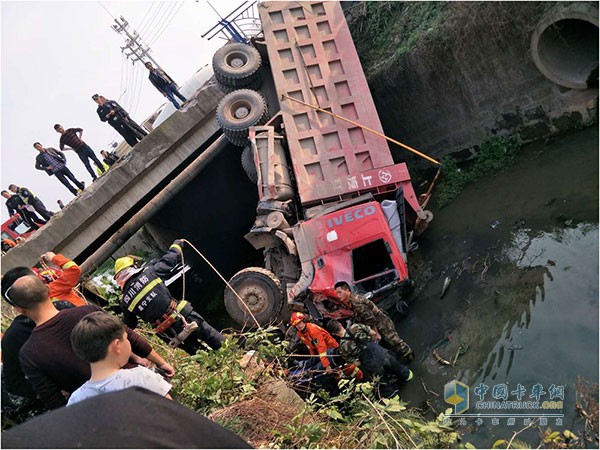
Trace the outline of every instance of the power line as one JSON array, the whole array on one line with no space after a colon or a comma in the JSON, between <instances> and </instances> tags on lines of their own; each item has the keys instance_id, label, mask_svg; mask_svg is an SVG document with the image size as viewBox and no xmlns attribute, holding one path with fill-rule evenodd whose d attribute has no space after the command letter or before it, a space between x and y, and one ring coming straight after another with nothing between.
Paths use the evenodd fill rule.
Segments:
<instances>
[{"instance_id":1,"label":"power line","mask_svg":"<svg viewBox=\"0 0 600 450\"><path fill-rule=\"evenodd\" d=\"M176 11L174 13L160 32L150 43L149 45L153 45L164 32L168 27L172 21L177 15L184 4L184 2L180 2L180 4Z\"/></svg>"},{"instance_id":2,"label":"power line","mask_svg":"<svg viewBox=\"0 0 600 450\"><path fill-rule=\"evenodd\" d=\"M116 20L116 19L110 12L102 3L102 2L98 0L98 2L103 9L114 19Z\"/></svg>"},{"instance_id":3,"label":"power line","mask_svg":"<svg viewBox=\"0 0 600 450\"><path fill-rule=\"evenodd\" d=\"M165 4L165 2L159 2L158 8L155 11L152 16L147 23L146 26L141 29L140 28L140 33L147 33L149 30L153 25L156 18L156 17L161 10Z\"/></svg>"},{"instance_id":4,"label":"power line","mask_svg":"<svg viewBox=\"0 0 600 450\"><path fill-rule=\"evenodd\" d=\"M148 45L145 45L139 34L136 30L133 30L133 35L129 30L129 23L122 15L119 19L115 19L116 25L112 25L113 30L120 34L123 34L127 37L125 46L121 48L127 58L131 58L133 63L147 59L151 61L155 67L161 68L159 64L154 60L150 54L151 50ZM131 52L129 54L125 51Z\"/></svg>"},{"instance_id":5,"label":"power line","mask_svg":"<svg viewBox=\"0 0 600 450\"><path fill-rule=\"evenodd\" d=\"M166 22L174 9L177 7L177 3L174 2L169 4L169 5L152 31L147 34L148 38L147 41L153 40L156 35L163 27Z\"/></svg>"},{"instance_id":6,"label":"power line","mask_svg":"<svg viewBox=\"0 0 600 450\"><path fill-rule=\"evenodd\" d=\"M141 29L144 22L150 11L153 7L155 3L156 2L152 2L150 6L146 12L144 16L138 25L137 29Z\"/></svg>"},{"instance_id":7,"label":"power line","mask_svg":"<svg viewBox=\"0 0 600 450\"><path fill-rule=\"evenodd\" d=\"M140 70L140 81L138 90L137 95L137 99L134 110L134 115L138 113L137 112L140 100L141 100L141 91L143 86L143 82L144 76L143 70Z\"/></svg>"}]
</instances>

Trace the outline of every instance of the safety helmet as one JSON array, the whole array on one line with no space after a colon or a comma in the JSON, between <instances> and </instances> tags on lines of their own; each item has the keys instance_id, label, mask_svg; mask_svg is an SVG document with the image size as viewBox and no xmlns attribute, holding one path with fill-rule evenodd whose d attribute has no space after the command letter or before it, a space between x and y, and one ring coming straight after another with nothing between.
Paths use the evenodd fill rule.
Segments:
<instances>
[{"instance_id":1,"label":"safety helmet","mask_svg":"<svg viewBox=\"0 0 600 450\"><path fill-rule=\"evenodd\" d=\"M293 326L295 326L301 322L305 321L306 320L306 316L304 313L300 312L294 312L291 317L290 324Z\"/></svg>"},{"instance_id":2,"label":"safety helmet","mask_svg":"<svg viewBox=\"0 0 600 450\"><path fill-rule=\"evenodd\" d=\"M41 269L35 268L31 268L38 278L46 284L48 284L52 282L62 275L62 271L59 269L51 267Z\"/></svg>"},{"instance_id":3,"label":"safety helmet","mask_svg":"<svg viewBox=\"0 0 600 450\"><path fill-rule=\"evenodd\" d=\"M114 269L115 275L114 274L115 278L119 272L125 268L133 266L135 262L134 258L130 256L127 256L119 258L115 261L115 265Z\"/></svg>"}]
</instances>

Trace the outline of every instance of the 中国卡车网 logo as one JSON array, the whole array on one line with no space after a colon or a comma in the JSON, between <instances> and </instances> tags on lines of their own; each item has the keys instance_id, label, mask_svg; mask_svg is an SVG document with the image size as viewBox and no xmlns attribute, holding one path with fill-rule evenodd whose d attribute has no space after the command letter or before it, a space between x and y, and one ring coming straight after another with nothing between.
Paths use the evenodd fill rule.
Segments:
<instances>
[{"instance_id":1,"label":"\u4e2d\u56fd\u5361\u8f66\u7f51 logo","mask_svg":"<svg viewBox=\"0 0 600 450\"><path fill-rule=\"evenodd\" d=\"M456 380L453 380L444 386L444 398L445 402L454 405L454 410L455 414L461 414L469 408L469 386L463 383Z\"/></svg>"}]
</instances>

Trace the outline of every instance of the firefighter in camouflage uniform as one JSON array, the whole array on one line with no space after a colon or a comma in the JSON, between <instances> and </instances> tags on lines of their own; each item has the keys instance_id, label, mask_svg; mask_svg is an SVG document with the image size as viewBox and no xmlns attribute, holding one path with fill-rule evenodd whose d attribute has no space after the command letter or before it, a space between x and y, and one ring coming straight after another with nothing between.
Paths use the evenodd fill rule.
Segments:
<instances>
[{"instance_id":1,"label":"firefighter in camouflage uniform","mask_svg":"<svg viewBox=\"0 0 600 450\"><path fill-rule=\"evenodd\" d=\"M374 332L379 334L387 344L391 350L410 361L415 357L409 345L399 336L391 319L372 302L363 296L351 292L349 285L345 281L341 281L335 284L335 290L343 305L354 313L354 321L369 326Z\"/></svg>"},{"instance_id":2,"label":"firefighter in camouflage uniform","mask_svg":"<svg viewBox=\"0 0 600 450\"><path fill-rule=\"evenodd\" d=\"M382 382L389 383L391 376L395 376L398 382L405 382L413 379L413 373L406 367L400 363L396 355L389 350L382 347L375 341L377 333L364 324L354 323L347 330L336 320L330 320L327 325L327 330L333 336L337 337L339 341L338 354L347 362L353 364L358 367L370 378L376 375L381 377Z\"/></svg>"}]
</instances>

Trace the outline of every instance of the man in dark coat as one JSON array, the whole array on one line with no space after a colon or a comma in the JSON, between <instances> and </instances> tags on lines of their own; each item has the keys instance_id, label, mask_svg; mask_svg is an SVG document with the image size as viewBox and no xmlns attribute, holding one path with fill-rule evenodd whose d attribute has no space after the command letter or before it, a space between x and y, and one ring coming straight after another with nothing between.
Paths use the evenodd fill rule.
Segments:
<instances>
[{"instance_id":1,"label":"man in dark coat","mask_svg":"<svg viewBox=\"0 0 600 450\"><path fill-rule=\"evenodd\" d=\"M117 162L119 158L117 154L114 152L109 152L106 150L101 150L101 154L103 158L103 162L110 167L111 166Z\"/></svg>"},{"instance_id":2,"label":"man in dark coat","mask_svg":"<svg viewBox=\"0 0 600 450\"><path fill-rule=\"evenodd\" d=\"M16 186L15 184L10 184L8 189L19 196L25 205L29 205L34 208L36 212L42 216L46 221L50 219L54 214L53 212L47 210L45 206L41 200L31 192L28 188Z\"/></svg>"},{"instance_id":3,"label":"man in dark coat","mask_svg":"<svg viewBox=\"0 0 600 450\"><path fill-rule=\"evenodd\" d=\"M146 131L130 118L129 114L114 100L108 100L104 97L95 93L91 98L98 104L97 113L102 122L106 122L120 134L132 148L147 135Z\"/></svg>"},{"instance_id":4,"label":"man in dark coat","mask_svg":"<svg viewBox=\"0 0 600 450\"><path fill-rule=\"evenodd\" d=\"M160 92L171 101L176 109L180 109L181 107L175 98L176 95L182 102L187 102L187 99L179 92L176 84L165 72L158 68L154 68L151 62L146 62L145 66L149 71L149 79L159 92Z\"/></svg>"},{"instance_id":5,"label":"man in dark coat","mask_svg":"<svg viewBox=\"0 0 600 450\"><path fill-rule=\"evenodd\" d=\"M39 142L33 143L33 145L39 153L36 157L36 161L35 168L38 170L43 170L50 176L55 175L60 182L75 196L79 193L70 183L69 180L74 183L77 188L81 190L85 188L83 182L77 180L71 171L67 168L65 155L60 151L53 148L44 148Z\"/></svg>"},{"instance_id":6,"label":"man in dark coat","mask_svg":"<svg viewBox=\"0 0 600 450\"><path fill-rule=\"evenodd\" d=\"M39 229L39 225L45 224L46 222L38 217L35 213L27 209L25 204L21 198L17 195L14 195L4 189L1 193L2 196L8 200L5 202L10 217L14 217L18 213L24 222L31 230L35 230Z\"/></svg>"},{"instance_id":7,"label":"man in dark coat","mask_svg":"<svg viewBox=\"0 0 600 450\"><path fill-rule=\"evenodd\" d=\"M176 240L171 246L166 254L155 263L139 268L134 257L128 256L117 259L115 263L115 280L123 292L123 296L119 302L124 315L124 323L133 329L137 327L137 317L154 326L154 330L160 338L173 347L179 347L193 356L202 346L201 340L213 349L218 349L225 339L222 335L200 316L186 300L176 301L163 282L163 278L168 276L171 270L181 262L182 241Z\"/></svg>"}]
</instances>

